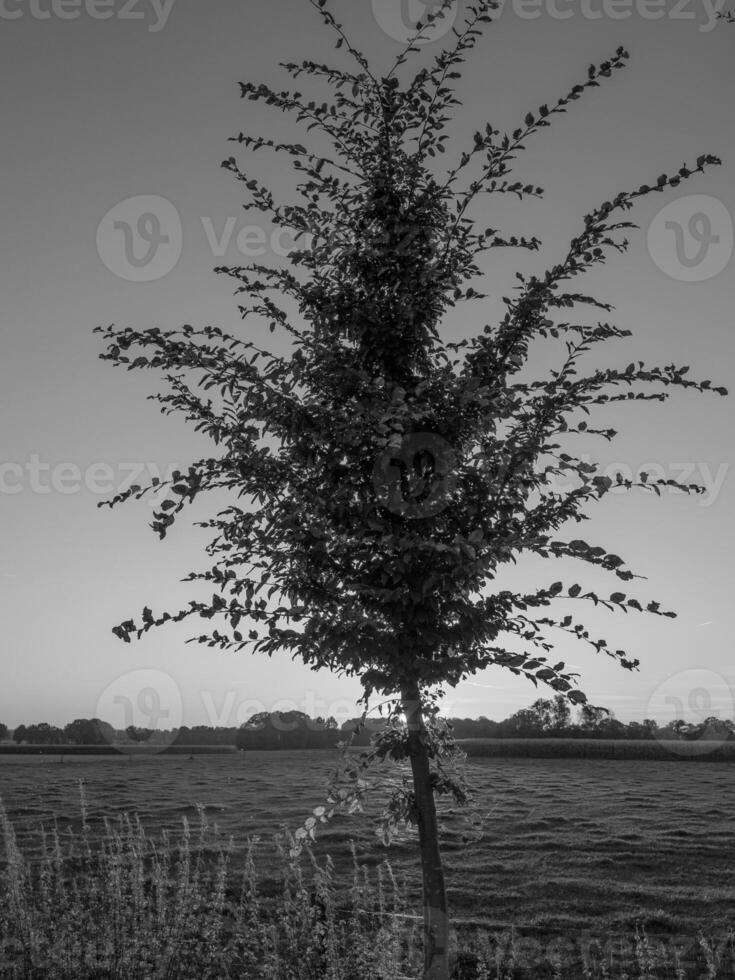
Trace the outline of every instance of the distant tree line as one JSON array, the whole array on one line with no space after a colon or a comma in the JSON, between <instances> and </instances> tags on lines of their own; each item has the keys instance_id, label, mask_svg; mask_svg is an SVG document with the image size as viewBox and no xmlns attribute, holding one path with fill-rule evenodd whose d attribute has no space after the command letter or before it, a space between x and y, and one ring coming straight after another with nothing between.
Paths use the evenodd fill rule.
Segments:
<instances>
[{"instance_id":1,"label":"distant tree line","mask_svg":"<svg viewBox=\"0 0 735 980\"><path fill-rule=\"evenodd\" d=\"M160 744L184 746L208 746L219 745L249 749L333 748L344 735L334 718L312 718L301 711L258 713L240 727L182 726L176 732L131 726L123 730L114 729L112 725L99 719L77 719L61 728L45 722L31 725L19 725L12 733L12 741L17 744L56 745L110 745L134 742L141 744ZM0 724L0 741L7 740L10 735L7 725Z\"/></svg>"},{"instance_id":2,"label":"distant tree line","mask_svg":"<svg viewBox=\"0 0 735 980\"><path fill-rule=\"evenodd\" d=\"M336 747L339 741L345 737L334 717L313 719L303 712L291 711L289 712L263 712L255 715L237 730L235 742L238 748L247 749L332 748Z\"/></svg>"},{"instance_id":3,"label":"distant tree line","mask_svg":"<svg viewBox=\"0 0 735 980\"><path fill-rule=\"evenodd\" d=\"M458 739L473 738L588 738L642 740L655 738L663 740L735 740L735 722L710 716L697 723L690 723L677 719L660 726L656 720L648 718L624 723L616 719L613 712L587 704L580 706L573 720L569 703L561 694L550 700L538 699L528 708L521 709L502 721L496 722L484 717L476 719L451 719L454 737Z\"/></svg>"},{"instance_id":4,"label":"distant tree line","mask_svg":"<svg viewBox=\"0 0 735 980\"><path fill-rule=\"evenodd\" d=\"M353 744L363 746L368 744L371 734L386 723L381 719L369 719L362 725L357 717L339 726L335 718L313 718L299 711L257 713L239 727L183 726L175 733L131 726L124 730L116 730L110 724L99 719L77 719L61 728L45 723L18 726L11 734L15 744L62 745L102 745L133 741L152 744L161 742L183 746L236 746L243 749L333 748L343 739L353 733ZM735 722L710 716L697 723L674 720L661 727L654 719L622 723L608 710L585 704L579 708L574 719L568 700L559 694L551 700L538 699L530 707L521 709L502 721L494 721L485 717L448 719L456 739L483 738L562 738L694 740L735 741ZM0 722L0 742L11 737L8 727Z\"/></svg>"},{"instance_id":5,"label":"distant tree line","mask_svg":"<svg viewBox=\"0 0 735 980\"><path fill-rule=\"evenodd\" d=\"M12 740L17 744L59 745L72 744L99 745L111 743L115 736L115 731L111 725L97 718L91 719L78 719L60 728L45 722L28 725L21 725L15 728L12 734ZM5 728L4 724L0 729Z\"/></svg>"}]
</instances>

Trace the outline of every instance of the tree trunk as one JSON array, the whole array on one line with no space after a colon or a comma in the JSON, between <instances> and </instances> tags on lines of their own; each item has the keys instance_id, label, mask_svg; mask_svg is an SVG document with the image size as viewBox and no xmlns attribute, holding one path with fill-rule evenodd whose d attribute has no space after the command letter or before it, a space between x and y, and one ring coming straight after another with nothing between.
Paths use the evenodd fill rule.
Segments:
<instances>
[{"instance_id":1,"label":"tree trunk","mask_svg":"<svg viewBox=\"0 0 735 980\"><path fill-rule=\"evenodd\" d=\"M418 684L414 683L402 687L402 704L407 723L409 738L409 749L417 814L423 885L424 927L424 942L425 962L423 980L449 980L449 925L443 865L439 847L437 817L425 733L425 728Z\"/></svg>"}]
</instances>

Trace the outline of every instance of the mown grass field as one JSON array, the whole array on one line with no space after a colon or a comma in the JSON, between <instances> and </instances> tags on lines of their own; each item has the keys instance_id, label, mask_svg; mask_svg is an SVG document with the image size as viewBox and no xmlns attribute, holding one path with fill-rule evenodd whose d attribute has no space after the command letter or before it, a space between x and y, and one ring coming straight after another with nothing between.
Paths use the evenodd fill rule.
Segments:
<instances>
[{"instance_id":1,"label":"mown grass field","mask_svg":"<svg viewBox=\"0 0 735 980\"><path fill-rule=\"evenodd\" d=\"M466 764L478 812L485 816L484 839L463 845L457 813L444 813L444 845L450 901L457 918L497 929L515 925L533 937L624 929L637 920L645 923L651 935L694 936L700 928L712 933L725 931L735 908L735 770L729 765L635 760L486 758L472 755ZM273 850L272 835L285 825L294 831L324 798L323 786L338 757L336 752L254 752L194 757L77 758L62 765L48 758L0 757L0 795L26 854L37 845L40 825L56 820L60 830L80 826L78 779L83 778L92 826L123 811L138 814L147 833L176 832L184 816L196 824L200 810L244 851L247 838L256 838L256 852L265 867ZM330 853L338 869L350 862L349 841L354 839L360 859L375 865L387 857L418 893L417 855L410 833L387 850L376 841L367 815L338 815L317 835L316 854Z\"/></svg>"}]
</instances>

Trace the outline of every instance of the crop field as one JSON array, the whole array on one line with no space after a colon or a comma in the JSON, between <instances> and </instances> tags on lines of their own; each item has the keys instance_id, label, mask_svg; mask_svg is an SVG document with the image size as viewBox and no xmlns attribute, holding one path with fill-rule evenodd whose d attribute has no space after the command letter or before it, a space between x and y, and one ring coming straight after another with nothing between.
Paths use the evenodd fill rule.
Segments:
<instances>
[{"instance_id":1,"label":"crop field","mask_svg":"<svg viewBox=\"0 0 735 980\"><path fill-rule=\"evenodd\" d=\"M608 934L626 930L636 920L644 923L650 935L693 938L700 928L711 935L723 935L735 909L735 769L722 763L571 759L490 758L470 756L466 772L475 793L475 809L485 817L483 839L461 842L462 822L454 812L444 812L444 849L451 906L458 920L498 929L514 925L524 933L538 938L571 933ZM178 831L185 816L195 827L201 812L243 851L248 838L255 840L255 863L267 870L275 833L285 825L294 831L324 799L324 782L338 760L337 752L296 752L255 752L203 756L77 757L60 764L51 757L0 756L0 798L15 828L21 849L30 856L38 845L38 829L55 821L60 829L81 827L79 781L83 779L92 827L122 812L138 814L148 835ZM386 857L418 893L417 855L410 833L387 849L377 842L368 814L338 814L317 834L316 855L331 854L338 871L351 860L349 842L354 839L359 859L373 866Z\"/></svg>"}]
</instances>

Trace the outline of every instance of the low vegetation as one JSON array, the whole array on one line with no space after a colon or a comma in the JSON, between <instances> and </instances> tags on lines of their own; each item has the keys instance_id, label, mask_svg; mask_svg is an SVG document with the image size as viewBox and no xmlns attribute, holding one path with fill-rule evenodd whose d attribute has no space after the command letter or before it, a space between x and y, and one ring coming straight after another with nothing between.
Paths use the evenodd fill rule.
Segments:
<instances>
[{"instance_id":1,"label":"low vegetation","mask_svg":"<svg viewBox=\"0 0 735 980\"><path fill-rule=\"evenodd\" d=\"M369 870L352 851L352 874L337 874L329 857L320 863L308 850L297 861L288 856L288 840L280 838L277 866L258 867L252 841L242 857L200 810L198 825L193 831L186 819L177 840L164 830L158 839L149 837L137 817L121 816L98 827L91 824L82 791L82 817L78 830L47 829L31 859L17 843L13 826L0 806L5 861L0 879L0 975L9 980L112 978L142 980L247 977L257 980L395 980L418 976L422 957L420 917L409 914L410 886L395 874L387 860ZM589 932L539 939L520 928L490 931L468 922L459 922L452 953L454 980L613 980L658 980L662 978L718 980L735 977L735 933L730 929L717 938L701 932L694 941L650 936L643 924L595 936Z\"/></svg>"}]
</instances>

